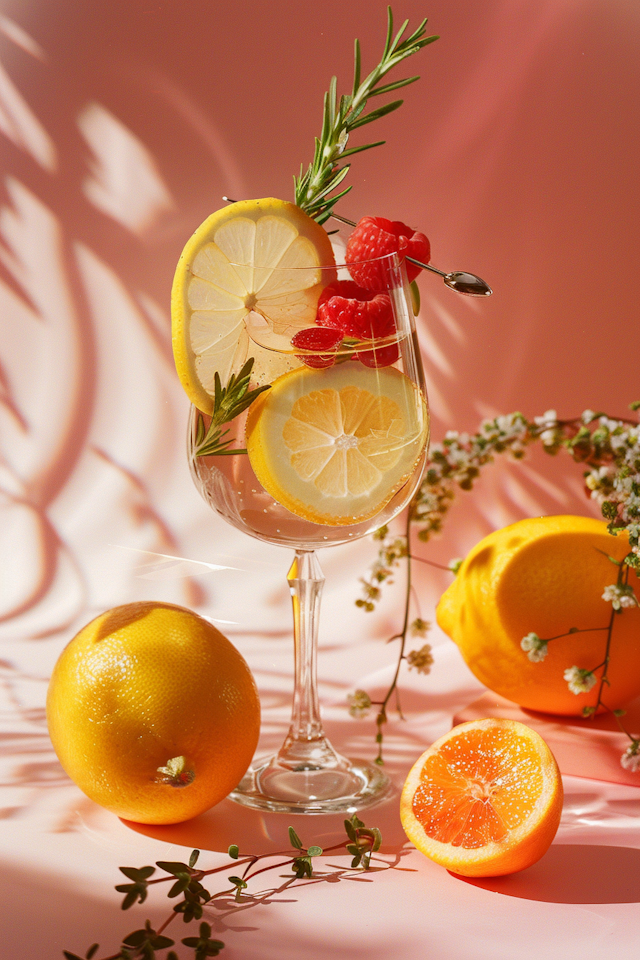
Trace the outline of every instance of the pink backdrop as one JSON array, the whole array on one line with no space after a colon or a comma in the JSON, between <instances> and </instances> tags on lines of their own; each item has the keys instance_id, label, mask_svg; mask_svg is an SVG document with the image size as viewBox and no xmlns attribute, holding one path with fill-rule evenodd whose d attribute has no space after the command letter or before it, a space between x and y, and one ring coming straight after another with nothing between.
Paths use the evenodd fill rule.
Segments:
<instances>
[{"instance_id":1,"label":"pink backdrop","mask_svg":"<svg viewBox=\"0 0 640 960\"><path fill-rule=\"evenodd\" d=\"M351 81L353 37L362 40L365 70L376 63L384 38L384 0L275 0L262 4L245 0L0 0L0 650L4 708L34 756L18 776L9 745L0 806L8 819L35 802L33 789L46 783L67 790L46 740L43 707L47 676L65 642L92 616L117 603L154 597L196 607L219 622L249 659L275 730L286 716L290 687L290 603L284 576L290 557L229 528L201 502L188 476L184 438L188 405L172 366L168 302L174 266L186 238L226 195L292 199L292 174L309 161L320 126L323 93L334 71L345 89ZM624 416L629 402L639 398L637 328L639 269L640 8L634 0L403 0L394 11L415 25L425 14L440 39L408 63L423 79L406 90L404 107L375 126L388 145L352 159L352 192L338 208L345 216L380 215L403 220L429 234L436 266L475 271L492 284L495 295L485 302L458 297L432 275L420 279L423 303L419 326L437 441L449 429L474 430L483 417L520 409L530 417L554 407L560 416L575 416L588 407ZM375 548L362 542L324 552L321 558L327 578L321 633L321 695L341 726L371 754L371 723L355 727L341 707L349 689L385 682L394 653L380 641L397 630L401 584L391 589L373 616L355 610L354 600ZM442 536L425 554L440 561L459 556L490 529L535 513L596 512L583 495L579 467L537 453L520 466L501 462L456 506ZM437 659L449 665L470 697L478 687L435 629L436 663L432 677L411 682L416 710L449 709ZM429 619L448 574L418 573L423 615ZM157 555L185 558L193 563L163 563ZM233 568L213 572L205 563Z\"/></svg>"}]
</instances>

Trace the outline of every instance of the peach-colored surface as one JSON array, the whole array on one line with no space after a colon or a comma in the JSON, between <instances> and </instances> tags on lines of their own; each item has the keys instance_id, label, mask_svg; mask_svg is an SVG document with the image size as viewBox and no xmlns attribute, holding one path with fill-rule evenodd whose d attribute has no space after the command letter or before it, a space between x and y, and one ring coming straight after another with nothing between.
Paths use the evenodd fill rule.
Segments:
<instances>
[{"instance_id":1,"label":"peach-colored surface","mask_svg":"<svg viewBox=\"0 0 640 960\"><path fill-rule=\"evenodd\" d=\"M79 627L108 606L148 597L183 603L211 616L243 651L256 675L264 703L264 748L281 738L290 697L291 655L287 554L241 535L209 512L190 481L184 452L187 406L170 359L168 300L173 268L186 238L225 195L291 197L291 175L310 159L330 73L349 85L354 35L362 40L366 68L373 66L384 38L385 0L253 2L202 0L0 0L0 660L0 837L3 958L54 960L64 947L80 954L96 939L108 950L137 917L117 910L118 866L184 856L182 845L201 845L213 863L231 841L256 851L283 844L287 823L224 803L193 824L140 834L94 807L64 778L49 745L43 711L47 677L62 647ZM395 14L416 24L425 14L441 39L407 66L423 79L405 91L405 107L376 126L387 146L352 159L353 191L339 206L345 216L380 215L401 219L430 235L435 265L480 273L496 290L488 301L463 300L431 276L420 278L423 306L419 324L437 440L449 429L474 430L481 417L520 408L531 417L553 407L568 417L588 407L622 415L638 394L637 298L640 9L630 0L403 0ZM395 799L367 816L383 828L385 869L368 878L309 884L219 922L228 960L400 958L407 960L532 960L543 951L550 960L625 960L636 956L640 865L639 788L567 778L565 812L557 841L540 864L518 877L467 884L423 859L403 841ZM349 719L343 699L356 685L380 691L390 676L393 650L382 642L398 628L402 582L391 588L373 616L355 609L359 577L373 557L374 546L365 541L324 552L325 589L319 671L329 733L341 748L372 757L372 722ZM424 552L438 562L460 555L489 530L529 514L591 512L577 466L535 454L521 466L500 462L452 512L443 537ZM398 785L425 745L449 727L453 714L481 692L451 644L434 632L436 662L432 676L403 678L406 724L392 718L387 735L389 767ZM422 568L417 575L422 611L428 619L448 576ZM336 820L311 818L295 825L302 838L322 842L336 833Z\"/></svg>"}]
</instances>

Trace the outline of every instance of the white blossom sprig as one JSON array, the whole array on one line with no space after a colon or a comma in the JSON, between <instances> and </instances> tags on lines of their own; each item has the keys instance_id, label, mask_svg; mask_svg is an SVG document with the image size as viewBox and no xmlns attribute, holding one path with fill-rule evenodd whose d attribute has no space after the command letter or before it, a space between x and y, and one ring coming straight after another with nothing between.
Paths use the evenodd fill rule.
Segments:
<instances>
[{"instance_id":1,"label":"white blossom sprig","mask_svg":"<svg viewBox=\"0 0 640 960\"><path fill-rule=\"evenodd\" d=\"M606 588L604 598L612 602L612 615L639 602L628 582L629 568L640 569L640 425L637 421L587 409L578 417L560 420L555 409L529 420L520 411L484 420L475 434L448 431L442 442L432 447L424 480L409 506L405 537L397 537L384 526L374 536L380 543L378 556L367 577L362 578L363 595L355 603L366 611L373 611L382 594L382 584L393 581L393 575L403 559L407 566L407 587L403 630L389 640L401 639L397 670L386 697L380 702L377 723L378 760L382 763L382 728L387 719L386 709L392 692L396 693L401 662L409 657L404 653L409 620L411 560L429 561L410 553L410 531L417 528L417 538L424 543L442 531L444 521L458 490L471 491L483 467L503 453L516 460L523 459L530 444L540 442L545 452L554 455L563 450L586 468L583 474L587 494L599 504L611 535L626 530L631 551L622 559L617 583ZM547 644L552 638L543 639L531 631L522 641L523 650L533 662L540 662L547 653ZM606 662L586 674L603 667L598 688L597 707L585 707L584 716L592 716L603 703L602 690L606 682L612 623L607 627L599 628L607 631ZM631 767L640 748L640 743L619 724L637 748L622 765ZM450 562L447 569L456 574L461 562L458 558ZM640 400L629 404L632 411L640 410ZM567 682L577 684L579 680L573 674ZM583 677L580 684L596 685ZM623 712L615 710L617 719ZM368 712L360 708L359 715Z\"/></svg>"}]
</instances>

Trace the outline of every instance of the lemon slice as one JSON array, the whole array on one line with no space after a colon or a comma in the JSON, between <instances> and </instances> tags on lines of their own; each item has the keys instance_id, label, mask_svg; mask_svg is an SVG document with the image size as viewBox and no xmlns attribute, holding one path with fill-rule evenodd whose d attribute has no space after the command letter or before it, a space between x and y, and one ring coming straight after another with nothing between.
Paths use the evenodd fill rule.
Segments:
<instances>
[{"instance_id":1,"label":"lemon slice","mask_svg":"<svg viewBox=\"0 0 640 960\"><path fill-rule=\"evenodd\" d=\"M426 443L428 428L427 405L412 381L396 368L368 368L356 362L349 362L324 370L301 367L281 376L250 406L246 427L246 446L252 467L260 483L271 496L295 515L316 523L331 525L355 524L376 515L412 474Z\"/></svg>"},{"instance_id":2,"label":"lemon slice","mask_svg":"<svg viewBox=\"0 0 640 960\"><path fill-rule=\"evenodd\" d=\"M274 357L251 343L247 328L251 316L259 321L253 325L277 335L288 335L315 322L318 299L322 289L333 277L316 268L336 262L326 231L293 204L275 199L239 201L214 213L198 228L186 245L179 260L173 284L171 303L173 351L178 374L189 399L206 414L212 412L215 372L224 386L231 373L237 372L249 356L263 354L272 376L274 363L295 364L295 359ZM256 360L252 377L256 382L269 378L264 372L260 378Z\"/></svg>"}]
</instances>

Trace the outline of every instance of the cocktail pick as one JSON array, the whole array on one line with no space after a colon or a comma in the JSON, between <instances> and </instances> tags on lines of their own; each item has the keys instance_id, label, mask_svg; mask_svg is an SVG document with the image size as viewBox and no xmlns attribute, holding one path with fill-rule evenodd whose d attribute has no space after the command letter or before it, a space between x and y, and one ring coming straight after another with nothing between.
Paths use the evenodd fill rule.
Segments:
<instances>
[{"instance_id":1,"label":"cocktail pick","mask_svg":"<svg viewBox=\"0 0 640 960\"><path fill-rule=\"evenodd\" d=\"M444 283L456 292L470 296L483 297L492 295L492 289L486 282L476 275L463 271L459 271L447 273L430 264L426 264L411 257L407 256L408 261L421 268L437 274L443 278ZM332 218L355 228L356 223L333 212L331 212ZM223 195L222 199L226 202L232 203L237 202Z\"/></svg>"}]
</instances>

